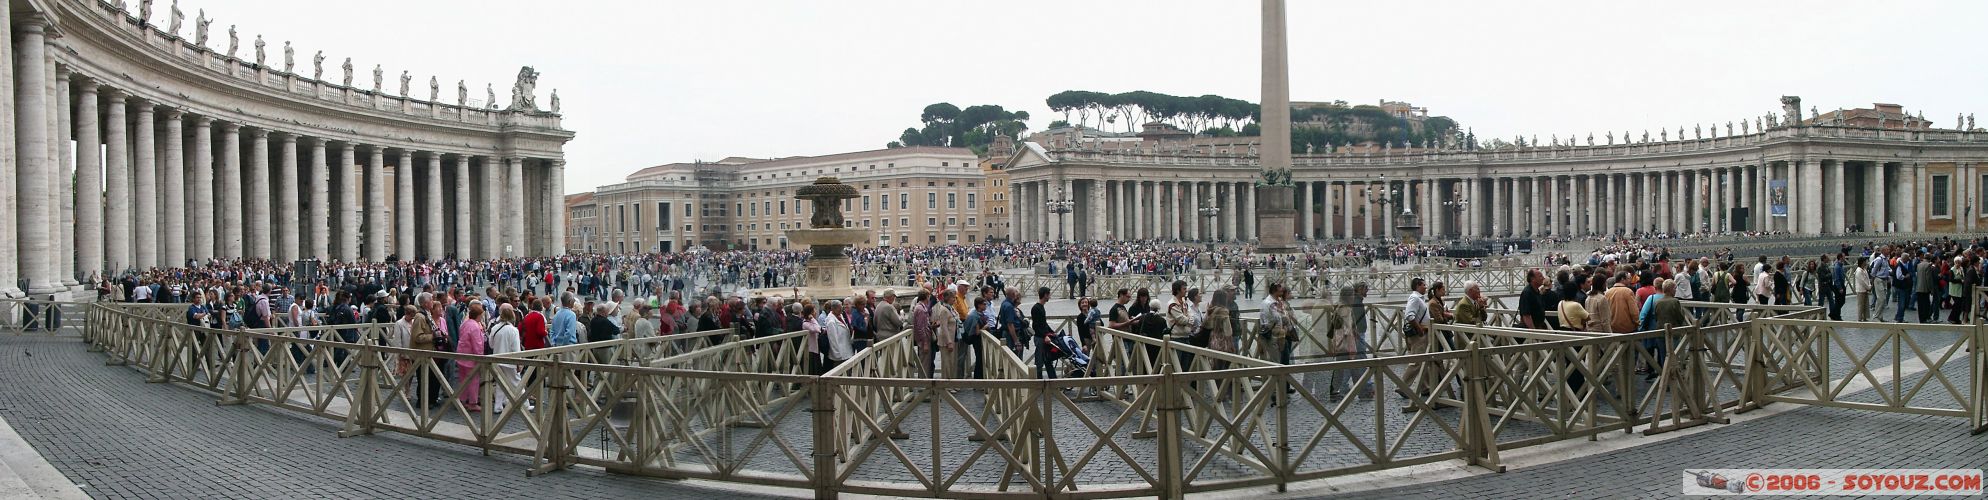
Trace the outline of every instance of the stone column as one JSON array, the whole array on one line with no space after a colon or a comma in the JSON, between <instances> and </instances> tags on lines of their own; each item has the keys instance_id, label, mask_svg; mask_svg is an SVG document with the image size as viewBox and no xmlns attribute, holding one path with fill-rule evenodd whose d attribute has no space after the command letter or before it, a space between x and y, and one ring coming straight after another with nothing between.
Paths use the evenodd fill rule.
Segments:
<instances>
[{"instance_id":1,"label":"stone column","mask_svg":"<svg viewBox=\"0 0 1988 500\"><path fill-rule=\"evenodd\" d=\"M1823 213L1829 210L1830 200L1823 199L1823 171L1821 167L1821 160L1810 159L1801 161L1801 199L1805 204L1801 206L1803 233L1815 235L1831 232L1825 227Z\"/></svg>"},{"instance_id":2,"label":"stone column","mask_svg":"<svg viewBox=\"0 0 1988 500\"><path fill-rule=\"evenodd\" d=\"M444 236L443 208L445 200L442 189L443 179L440 153L430 152L427 157L424 188L425 207L422 208L421 248L419 256L432 260L440 259L448 253L443 244ZM551 238L560 243L556 246L556 254L564 254L566 249L564 245L564 231L555 231ZM563 199L563 195L558 197L560 210L552 220L562 227L565 218ZM555 163L552 174L556 180L558 172L564 168Z\"/></svg>"},{"instance_id":3,"label":"stone column","mask_svg":"<svg viewBox=\"0 0 1988 500\"><path fill-rule=\"evenodd\" d=\"M108 94L107 127L101 127L98 121L98 94L95 82L87 77L76 75L74 131L77 185L74 196L80 269L91 271L106 270L113 272L125 270L130 264L129 193L118 190L120 183L128 183L126 155L128 143L125 138L124 96L113 88ZM107 216L104 206L106 199L103 179L100 175L109 177L109 202L114 209L122 205L125 213ZM103 226L110 217L120 218L125 231L116 231L117 224L113 223L109 231ZM99 157L97 145L109 142L105 157ZM106 135L99 135L103 129L108 129Z\"/></svg>"},{"instance_id":4,"label":"stone column","mask_svg":"<svg viewBox=\"0 0 1988 500\"><path fill-rule=\"evenodd\" d=\"M1501 200L1508 200L1510 196L1502 194L1502 183L1500 178L1493 177L1488 179L1489 186L1487 203L1484 208L1492 213L1487 214L1489 236L1494 237L1502 236L1501 225L1506 222L1505 207L1501 204Z\"/></svg>"},{"instance_id":5,"label":"stone column","mask_svg":"<svg viewBox=\"0 0 1988 500\"><path fill-rule=\"evenodd\" d=\"M1845 225L1843 216L1842 203L1845 194L1842 189L1842 166L1840 161L1832 160L1816 160L1820 171L1819 180L1823 190L1818 199L1822 202L1821 232L1836 234L1844 232Z\"/></svg>"},{"instance_id":6,"label":"stone column","mask_svg":"<svg viewBox=\"0 0 1988 500\"><path fill-rule=\"evenodd\" d=\"M479 194L480 203L479 211L481 215L479 232L482 236L482 258L497 258L502 256L502 235L504 222L498 208L498 201L504 194L501 189L495 188L501 181L505 174L503 159L484 157L483 168L484 181L480 184L485 187Z\"/></svg>"},{"instance_id":7,"label":"stone column","mask_svg":"<svg viewBox=\"0 0 1988 500\"><path fill-rule=\"evenodd\" d=\"M1299 203L1297 208L1300 218L1300 229L1297 233L1307 240L1318 240L1314 217L1315 208L1314 203L1314 182L1308 181L1300 183Z\"/></svg>"},{"instance_id":8,"label":"stone column","mask_svg":"<svg viewBox=\"0 0 1988 500\"><path fill-rule=\"evenodd\" d=\"M1864 176L1861 180L1864 188L1864 210L1862 214L1862 219L1865 231L1875 232L1881 231L1884 219L1884 187L1888 185L1885 181L1884 174L1883 162L1871 162L1870 167L1861 170Z\"/></svg>"},{"instance_id":9,"label":"stone column","mask_svg":"<svg viewBox=\"0 0 1988 500\"><path fill-rule=\"evenodd\" d=\"M471 157L457 154L453 160L454 180L454 212L455 256L459 259L472 259L481 255L476 252L477 242L472 234L473 220L473 201L469 187L471 178L470 167ZM602 205L600 214L606 214L605 207Z\"/></svg>"},{"instance_id":10,"label":"stone column","mask_svg":"<svg viewBox=\"0 0 1988 500\"><path fill-rule=\"evenodd\" d=\"M137 142L133 148L138 163L130 170L136 174L126 178L132 183L124 192L134 192L139 209L134 223L131 214L125 214L125 234L133 234L131 253L138 268L153 268L174 262L159 262L159 212L179 212L176 207L169 210L159 210L159 192L164 189L159 186L159 143L153 139L153 129L157 128L150 102L143 99L131 99L137 106ZM168 232L167 240L176 240L184 235L177 232ZM181 214L167 214L167 216L181 216Z\"/></svg>"},{"instance_id":11,"label":"stone column","mask_svg":"<svg viewBox=\"0 0 1988 500\"><path fill-rule=\"evenodd\" d=\"M338 164L329 167L340 180L339 191L333 198L333 205L338 211L340 222L338 236L338 258L345 261L356 261L361 258L360 247L360 231L363 202L363 178L359 172L359 163L357 159L357 145L352 143L340 143Z\"/></svg>"},{"instance_id":12,"label":"stone column","mask_svg":"<svg viewBox=\"0 0 1988 500\"><path fill-rule=\"evenodd\" d=\"M31 190L25 184L29 170L23 167L18 147L22 141L15 123L21 112L16 99L20 97L15 73L16 65L26 66L12 42L21 34L14 32L11 9L0 7L0 49L0 113L11 114L0 120L0 141L9 141L0 147L0 179L10 184L0 186L0 233L0 235L14 235L10 240L0 242L0 298L20 298L26 292L17 286L21 280L35 275L22 270L27 248L24 239L19 232L19 222L25 215L17 193ZM37 27L36 36L40 36L40 17L28 16Z\"/></svg>"},{"instance_id":13,"label":"stone column","mask_svg":"<svg viewBox=\"0 0 1988 500\"><path fill-rule=\"evenodd\" d=\"M509 209L504 211L509 218L509 228L507 233L510 237L511 252L509 257L524 257L530 253L525 241L524 197L523 192L525 180L523 170L524 159L519 157L507 158L508 171L507 178L509 179L507 191L509 196Z\"/></svg>"},{"instance_id":14,"label":"stone column","mask_svg":"<svg viewBox=\"0 0 1988 500\"><path fill-rule=\"evenodd\" d=\"M184 131L185 116L181 109L167 108L163 118L163 165L160 171L163 175L163 185L159 190L164 194L164 237L161 243L164 250L158 265L176 267L185 265L188 259L191 236L188 231L187 215L191 212L187 199L188 189L186 177L187 167L185 158ZM137 224L141 230L147 217L143 211L139 211ZM142 190L146 187L139 182L137 189ZM144 246L141 242L139 250L142 254Z\"/></svg>"},{"instance_id":15,"label":"stone column","mask_svg":"<svg viewBox=\"0 0 1988 500\"><path fill-rule=\"evenodd\" d=\"M311 138L310 169L311 173L308 223L303 225L310 229L309 258L325 260L332 258L331 237L332 222L330 181L331 177L330 162L327 157L327 141L322 138Z\"/></svg>"},{"instance_id":16,"label":"stone column","mask_svg":"<svg viewBox=\"0 0 1988 500\"><path fill-rule=\"evenodd\" d=\"M1189 239L1206 239L1210 238L1203 231L1198 211L1204 205L1211 194L1217 192L1218 184L1211 184L1208 188L1203 188L1200 182L1190 182L1185 184L1186 192L1184 198L1186 202L1195 212L1196 216L1190 218L1186 223ZM1211 233L1215 232L1215 228L1209 227L1206 232Z\"/></svg>"},{"instance_id":17,"label":"stone column","mask_svg":"<svg viewBox=\"0 0 1988 500\"><path fill-rule=\"evenodd\" d=\"M301 184L299 174L297 135L286 133L280 137L278 178L274 183L279 192L276 198L276 225L269 230L276 231L278 261L286 262L301 259L299 233L308 227L299 213L299 191Z\"/></svg>"},{"instance_id":18,"label":"stone column","mask_svg":"<svg viewBox=\"0 0 1988 500\"><path fill-rule=\"evenodd\" d=\"M81 269L77 264L77 250L88 245L78 237L76 223L76 209L74 193L74 153L70 143L72 131L71 89L68 68L53 61L54 47L49 47L48 66L54 74L55 87L49 91L55 100L50 108L51 118L49 123L56 128L50 134L56 140L50 146L56 150L50 157L56 159L57 170L51 188L47 194L59 208L58 219L50 222L55 225L51 232L59 243L56 249L59 273L65 287L72 292L82 291L77 274ZM101 241L101 234L95 240Z\"/></svg>"},{"instance_id":19,"label":"stone column","mask_svg":"<svg viewBox=\"0 0 1988 500\"><path fill-rule=\"evenodd\" d=\"M249 176L249 200L246 207L248 223L248 257L266 259L273 258L273 247L270 175L268 129L257 128L252 131L251 157Z\"/></svg>"},{"instance_id":20,"label":"stone column","mask_svg":"<svg viewBox=\"0 0 1988 500\"><path fill-rule=\"evenodd\" d=\"M1401 204L1407 202L1405 197L1398 202L1392 192L1397 190L1395 181L1383 181L1381 188L1381 196L1390 202L1381 208L1381 223L1380 233L1387 239L1396 239L1394 214L1401 209Z\"/></svg>"},{"instance_id":21,"label":"stone column","mask_svg":"<svg viewBox=\"0 0 1988 500\"><path fill-rule=\"evenodd\" d=\"M239 124L230 122L222 122L222 144L220 153L221 167L221 190L220 197L223 208L221 231L222 239L221 256L225 258L238 258L244 256L244 216Z\"/></svg>"},{"instance_id":22,"label":"stone column","mask_svg":"<svg viewBox=\"0 0 1988 500\"><path fill-rule=\"evenodd\" d=\"M1901 231L1912 232L1922 232L1924 226L1923 222L1926 217L1925 207L1931 204L1921 204L1922 199L1930 194L1930 190L1928 186L1929 178L1925 173L1924 162L1914 162L1909 165L1910 171L1907 177L1908 183L1903 187L1906 191L1902 198L1905 202L1907 209L1907 214L1901 227Z\"/></svg>"},{"instance_id":23,"label":"stone column","mask_svg":"<svg viewBox=\"0 0 1988 500\"><path fill-rule=\"evenodd\" d=\"M1600 182L1597 175L1587 175L1586 180L1586 190L1584 200L1585 215L1583 219L1585 224L1583 235L1599 234L1603 232L1601 228L1602 224L1601 213L1602 208L1598 201L1597 193L1600 188Z\"/></svg>"},{"instance_id":24,"label":"stone column","mask_svg":"<svg viewBox=\"0 0 1988 500\"><path fill-rule=\"evenodd\" d=\"M1528 225L1529 237L1538 238L1546 234L1546 209L1544 188L1545 184L1540 177L1530 175L1527 179L1528 183L1527 187L1531 210Z\"/></svg>"},{"instance_id":25,"label":"stone column","mask_svg":"<svg viewBox=\"0 0 1988 500\"><path fill-rule=\"evenodd\" d=\"M195 119L193 139L193 159L187 170L192 174L190 180L192 196L187 202L193 215L191 222L193 236L188 258L202 260L217 257L214 184L215 166L212 148L212 118L198 115Z\"/></svg>"},{"instance_id":26,"label":"stone column","mask_svg":"<svg viewBox=\"0 0 1988 500\"><path fill-rule=\"evenodd\" d=\"M552 255L562 255L566 253L566 223L564 199L564 176L565 160L561 159L548 160L548 175L547 182L552 193L550 204L553 203L553 213L547 218L550 225ZM435 218L436 227L439 232L439 218ZM439 238L435 242L439 247Z\"/></svg>"},{"instance_id":27,"label":"stone column","mask_svg":"<svg viewBox=\"0 0 1988 500\"><path fill-rule=\"evenodd\" d=\"M372 146L364 171L363 193L365 214L363 227L364 237L365 259L374 262L384 262L388 253L387 244L390 238L395 237L387 217L386 187L387 183L384 170L384 146Z\"/></svg>"},{"instance_id":28,"label":"stone column","mask_svg":"<svg viewBox=\"0 0 1988 500\"><path fill-rule=\"evenodd\" d=\"M401 259L413 259L417 256L416 247L418 235L415 228L414 187L413 179L415 172L411 150L401 149L395 167L394 177L395 183L395 220L393 234L395 253Z\"/></svg>"}]
</instances>

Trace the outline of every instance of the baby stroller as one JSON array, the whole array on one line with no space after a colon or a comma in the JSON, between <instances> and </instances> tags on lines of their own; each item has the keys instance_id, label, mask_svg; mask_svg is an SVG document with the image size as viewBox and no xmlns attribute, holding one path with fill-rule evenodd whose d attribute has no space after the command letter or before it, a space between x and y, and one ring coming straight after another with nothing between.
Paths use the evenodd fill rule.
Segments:
<instances>
[{"instance_id":1,"label":"baby stroller","mask_svg":"<svg viewBox=\"0 0 1988 500\"><path fill-rule=\"evenodd\" d=\"M1060 367L1060 371L1064 377L1073 378L1079 378L1087 376L1090 357L1078 342L1068 334L1063 332L1058 332L1047 335L1045 345L1048 350L1046 354Z\"/></svg>"}]
</instances>

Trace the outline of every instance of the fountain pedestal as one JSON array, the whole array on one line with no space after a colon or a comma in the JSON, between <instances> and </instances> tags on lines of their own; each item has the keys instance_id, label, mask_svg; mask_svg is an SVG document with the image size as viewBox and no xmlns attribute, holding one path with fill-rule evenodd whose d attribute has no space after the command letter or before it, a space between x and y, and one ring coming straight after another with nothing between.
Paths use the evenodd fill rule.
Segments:
<instances>
[{"instance_id":1,"label":"fountain pedestal","mask_svg":"<svg viewBox=\"0 0 1988 500\"><path fill-rule=\"evenodd\" d=\"M802 291L806 296L822 298L834 298L847 297L852 294L852 265L844 250L851 245L864 241L869 237L868 231L858 228L819 228L790 230L786 232L789 242L809 246L811 254L805 264L806 278Z\"/></svg>"}]
</instances>

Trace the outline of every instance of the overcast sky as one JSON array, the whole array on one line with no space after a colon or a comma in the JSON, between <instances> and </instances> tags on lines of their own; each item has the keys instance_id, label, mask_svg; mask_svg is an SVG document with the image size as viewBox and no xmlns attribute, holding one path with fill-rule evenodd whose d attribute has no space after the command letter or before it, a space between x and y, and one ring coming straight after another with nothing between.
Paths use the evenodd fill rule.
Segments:
<instances>
[{"instance_id":1,"label":"overcast sky","mask_svg":"<svg viewBox=\"0 0 1988 500\"><path fill-rule=\"evenodd\" d=\"M459 78L476 90L492 82L503 100L521 64L538 67L541 107L552 88L559 88L566 126L579 136L566 146L568 192L616 182L645 165L731 156L817 155L879 148L916 122L921 108L929 103L996 104L1031 112L1036 130L1059 117L1044 107L1044 97L1067 88L1111 92L1143 90L1181 95L1215 94L1258 101L1260 7L1256 1L912 1L375 1L183 0L189 34L199 7L215 19L213 45L225 47L225 27L238 23L245 56L256 34L265 34L274 60L284 40L295 42L301 71L317 49L326 51L328 77L350 56L363 82L375 63L392 75L411 69L418 87L437 74L447 94ZM1950 128L1956 113L1977 112L1988 121L1987 2L1521 2L1435 1L1337 2L1290 0L1291 97L1295 100L1408 101L1459 121L1483 137L1640 131L1740 120L1776 110L1781 94L1825 110L1894 102ZM154 18L162 23L171 0L156 0Z\"/></svg>"}]
</instances>

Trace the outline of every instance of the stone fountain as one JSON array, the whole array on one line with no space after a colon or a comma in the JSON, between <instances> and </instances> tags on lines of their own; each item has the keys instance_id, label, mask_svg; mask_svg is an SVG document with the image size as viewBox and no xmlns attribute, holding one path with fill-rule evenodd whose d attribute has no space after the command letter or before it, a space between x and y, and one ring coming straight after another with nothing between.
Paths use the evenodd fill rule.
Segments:
<instances>
[{"instance_id":1,"label":"stone fountain","mask_svg":"<svg viewBox=\"0 0 1988 500\"><path fill-rule=\"evenodd\" d=\"M852 264L845 250L851 245L865 241L869 238L869 231L859 228L848 227L840 208L844 200L860 196L854 187L841 183L836 177L821 177L812 184L798 189L795 194L798 199L811 201L813 209L808 228L786 231L788 242L809 246L811 254L805 265L807 280L801 291L806 295L813 297L848 297L852 291L851 280Z\"/></svg>"}]
</instances>

